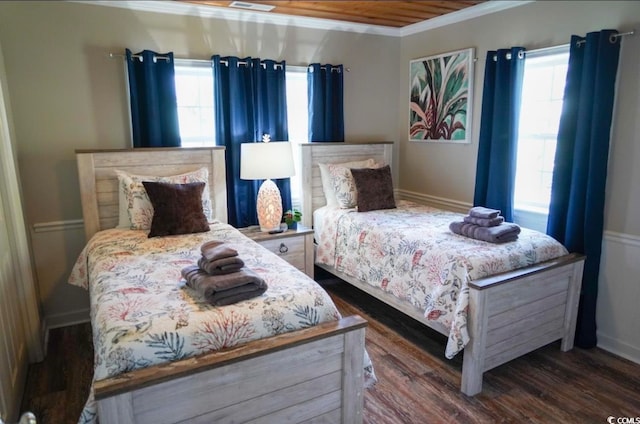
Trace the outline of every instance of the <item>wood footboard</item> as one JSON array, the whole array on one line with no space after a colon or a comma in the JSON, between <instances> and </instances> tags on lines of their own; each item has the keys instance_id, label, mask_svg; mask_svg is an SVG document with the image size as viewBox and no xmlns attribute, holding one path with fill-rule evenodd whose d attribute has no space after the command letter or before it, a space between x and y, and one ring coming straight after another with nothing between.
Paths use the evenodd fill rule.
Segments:
<instances>
[{"instance_id":1,"label":"wood footboard","mask_svg":"<svg viewBox=\"0 0 640 424\"><path fill-rule=\"evenodd\" d=\"M468 327L471 340L464 350L461 392L471 396L482 391L482 374L486 371L532 351L558 339L562 339L561 350L566 351L573 347L579 296L583 270L584 256L576 254L572 254L523 269L471 282Z\"/></svg>"},{"instance_id":2,"label":"wood footboard","mask_svg":"<svg viewBox=\"0 0 640 424\"><path fill-rule=\"evenodd\" d=\"M112 378L95 382L94 387L101 424L118 423L224 423L228 422L281 423L319 422L336 423L362 423L364 339L366 320L356 315L343 319L257 341L211 354L134 371Z\"/></svg>"}]
</instances>

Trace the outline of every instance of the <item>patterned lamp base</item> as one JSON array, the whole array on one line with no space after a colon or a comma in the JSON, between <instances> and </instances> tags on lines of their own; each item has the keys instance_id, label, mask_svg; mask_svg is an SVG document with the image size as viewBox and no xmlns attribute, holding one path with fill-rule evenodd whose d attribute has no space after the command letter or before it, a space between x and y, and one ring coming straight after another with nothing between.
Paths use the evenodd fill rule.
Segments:
<instances>
[{"instance_id":1,"label":"patterned lamp base","mask_svg":"<svg viewBox=\"0 0 640 424\"><path fill-rule=\"evenodd\" d=\"M262 232L276 231L279 230L283 214L282 207L282 201L279 189L273 181L268 179L261 184L257 198L257 209L259 225Z\"/></svg>"}]
</instances>

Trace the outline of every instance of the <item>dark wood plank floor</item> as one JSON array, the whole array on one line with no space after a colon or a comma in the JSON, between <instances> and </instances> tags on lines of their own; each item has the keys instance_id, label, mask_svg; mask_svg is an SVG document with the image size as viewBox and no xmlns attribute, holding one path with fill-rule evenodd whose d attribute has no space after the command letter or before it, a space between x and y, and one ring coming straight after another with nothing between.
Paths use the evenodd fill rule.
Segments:
<instances>
[{"instance_id":1,"label":"dark wood plank floor","mask_svg":"<svg viewBox=\"0 0 640 424\"><path fill-rule=\"evenodd\" d=\"M485 376L483 392L475 397L467 397L459 392L461 358L444 359L445 337L404 316L360 291L319 271L316 279L330 292L343 315L360 314L369 321L365 343L373 362L379 382L365 393L364 423L372 424L447 423L607 423L607 417L640 417L640 366L599 349L584 350L576 348L569 352L562 353L557 342L488 372ZM90 325L82 324L51 331L46 361L30 366L22 408L36 413L40 423L49 424L75 423L86 399L90 382L93 357Z\"/></svg>"},{"instance_id":2,"label":"dark wood plank floor","mask_svg":"<svg viewBox=\"0 0 640 424\"><path fill-rule=\"evenodd\" d=\"M39 424L55 424L76 423L87 399L93 374L93 348L90 323L86 323L50 330L46 356L44 362L29 365L25 391L22 401L21 411L30 411L35 413Z\"/></svg>"}]
</instances>

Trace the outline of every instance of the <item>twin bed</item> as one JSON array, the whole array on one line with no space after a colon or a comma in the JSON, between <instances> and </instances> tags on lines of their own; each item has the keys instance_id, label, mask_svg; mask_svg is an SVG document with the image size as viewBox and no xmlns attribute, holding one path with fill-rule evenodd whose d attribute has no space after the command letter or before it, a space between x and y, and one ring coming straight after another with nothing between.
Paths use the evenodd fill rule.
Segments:
<instances>
[{"instance_id":1,"label":"twin bed","mask_svg":"<svg viewBox=\"0 0 640 424\"><path fill-rule=\"evenodd\" d=\"M365 321L359 316L341 317L327 293L309 277L226 224L226 191L223 147L197 149L140 149L113 151L77 151L77 157L87 244L77 261L69 282L89 289L95 356L94 385L80 422L121 423L232 422L279 423L362 422L363 385L375 379L364 345ZM208 232L147 238L147 231L119 228L122 201L121 186L114 170L145 176L201 175L204 167L213 218ZM201 245L207 240L220 240L237 250L245 265L260 275L268 285L268 291L261 296L223 307L212 306L195 291L181 285L180 269L198 261ZM127 201L129 207L140 198Z\"/></svg>"},{"instance_id":2,"label":"twin bed","mask_svg":"<svg viewBox=\"0 0 640 424\"><path fill-rule=\"evenodd\" d=\"M107 423L132 422L263 422L356 423L362 421L363 387L376 380L364 346L365 321L359 316L341 317L328 295L311 279L226 224L226 188L223 147L190 149L137 149L76 152L87 243L74 268L69 282L90 289L96 368L91 396L80 421ZM460 251L468 260L455 259L444 274L422 241L447 233L443 226L457 215L399 201L400 221L388 210L357 213L353 210L327 208L318 164L372 159L379 164L392 164L392 143L313 143L301 145L303 197L303 224L316 227L317 265L449 337L447 357L464 350L461 391L469 396L481 392L483 372L560 338L562 350L572 349L583 257L571 254L539 233L524 231L519 242L495 247L488 268L476 252L490 250L484 242L467 241L468 250L445 239L437 242L438 259L454 255L444 247ZM205 168L213 218L209 232L147 239L145 231L117 228L122 219L122 195L115 169L139 175L168 176L192 172ZM212 307L180 284L180 269L197 261L200 244L211 239L221 240L236 248L247 265L262 276L270 288L260 297L224 307ZM427 216L440 217L422 232L416 231L408 249L386 252L381 246L391 243L393 225L415 228ZM417 283L430 280L435 274L437 285L447 288L435 296ZM356 220L339 231L337 223L370 215L382 226ZM404 264L404 273L380 267L390 261ZM365 245L377 246L378 258L368 261ZM530 250L518 253L512 248L529 243Z\"/></svg>"},{"instance_id":3,"label":"twin bed","mask_svg":"<svg viewBox=\"0 0 640 424\"><path fill-rule=\"evenodd\" d=\"M450 358L464 350L461 391L471 396L481 392L484 372L561 338L561 350L566 351L573 347L576 319L584 257L568 253L565 248L548 236L524 228L517 241L503 244L487 243L452 234L448 226L450 222L462 219L463 215L398 200L396 209L371 210L361 214L354 209L327 206L327 197L324 192L320 164L335 164L372 159L378 165L392 164L392 142L354 144L338 143L310 143L301 145L301 161L303 196L303 224L314 227L316 242L316 265L448 337L445 355ZM385 192L384 187L379 185L374 192Z\"/></svg>"}]
</instances>

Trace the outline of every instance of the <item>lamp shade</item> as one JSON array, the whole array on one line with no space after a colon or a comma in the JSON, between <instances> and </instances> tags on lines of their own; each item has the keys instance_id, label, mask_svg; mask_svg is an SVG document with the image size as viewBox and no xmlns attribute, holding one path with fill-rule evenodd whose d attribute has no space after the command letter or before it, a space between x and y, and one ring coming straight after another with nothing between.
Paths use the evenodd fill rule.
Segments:
<instances>
[{"instance_id":1,"label":"lamp shade","mask_svg":"<svg viewBox=\"0 0 640 424\"><path fill-rule=\"evenodd\" d=\"M254 143L241 143L241 161L240 178L246 180L257 180L287 178L295 175L294 165L291 144L288 142L258 142Z\"/></svg>"}]
</instances>

